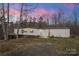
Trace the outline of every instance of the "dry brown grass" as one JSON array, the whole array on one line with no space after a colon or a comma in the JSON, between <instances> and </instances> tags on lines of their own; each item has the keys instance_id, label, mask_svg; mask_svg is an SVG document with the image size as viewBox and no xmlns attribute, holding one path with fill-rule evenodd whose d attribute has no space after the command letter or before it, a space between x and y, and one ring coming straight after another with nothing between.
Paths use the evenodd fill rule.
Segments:
<instances>
[{"instance_id":1,"label":"dry brown grass","mask_svg":"<svg viewBox=\"0 0 79 59\"><path fill-rule=\"evenodd\" d=\"M23 53L23 55L26 55L24 53L27 53L27 55L31 55L29 54L36 55L45 55L43 54L48 55L55 55L53 54L57 55L55 54L60 55L79 55L79 45L78 47L79 43L79 37L75 37L77 38L50 38L46 39L42 38L41 39L39 38L21 38L18 40L15 39L7 41L1 40L0 43L0 55L5 55L3 54L8 55L9 53L9 55L13 53L15 53L12 55L16 55L17 54L18 55ZM52 45L46 43L50 43L54 46L52 47L54 48L50 47ZM49 47L49 48L46 47L50 46ZM23 50L25 51L22 51ZM35 51L37 52L34 52Z\"/></svg>"}]
</instances>

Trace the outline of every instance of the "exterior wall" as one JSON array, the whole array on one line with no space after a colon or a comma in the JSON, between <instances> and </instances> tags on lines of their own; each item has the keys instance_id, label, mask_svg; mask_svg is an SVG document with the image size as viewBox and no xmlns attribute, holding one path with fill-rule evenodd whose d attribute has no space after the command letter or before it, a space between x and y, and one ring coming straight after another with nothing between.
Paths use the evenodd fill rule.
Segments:
<instances>
[{"instance_id":1,"label":"exterior wall","mask_svg":"<svg viewBox=\"0 0 79 59\"><path fill-rule=\"evenodd\" d=\"M70 37L70 29L50 29L50 36L54 35L52 36L56 37Z\"/></svg>"},{"instance_id":2,"label":"exterior wall","mask_svg":"<svg viewBox=\"0 0 79 59\"><path fill-rule=\"evenodd\" d=\"M28 29L25 28L23 29L19 29L19 35L36 35L36 36L41 34L38 32L40 30L34 29L26 28ZM17 29L16 30L15 28L14 33L17 34ZM34 32L31 32L32 31Z\"/></svg>"},{"instance_id":3,"label":"exterior wall","mask_svg":"<svg viewBox=\"0 0 79 59\"><path fill-rule=\"evenodd\" d=\"M23 29L19 29L19 35L32 35L39 36L43 38L47 38L49 36L49 32L50 32L50 36L59 37L70 37L70 29L49 29L51 30L47 29L33 29L29 28L25 28ZM14 33L17 34L17 29L16 30L15 28Z\"/></svg>"}]
</instances>

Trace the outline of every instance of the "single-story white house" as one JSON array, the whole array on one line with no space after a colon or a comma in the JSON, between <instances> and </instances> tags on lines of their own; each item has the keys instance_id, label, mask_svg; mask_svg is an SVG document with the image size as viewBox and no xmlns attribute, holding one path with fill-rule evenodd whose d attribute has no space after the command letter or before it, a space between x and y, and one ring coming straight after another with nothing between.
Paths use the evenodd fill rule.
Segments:
<instances>
[{"instance_id":1,"label":"single-story white house","mask_svg":"<svg viewBox=\"0 0 79 59\"><path fill-rule=\"evenodd\" d=\"M40 36L42 38L48 38L50 36L59 37L63 37L67 38L70 37L70 29L40 29L28 28L21 28L23 29L19 29L19 35L29 35ZM14 34L17 34L17 29L14 29Z\"/></svg>"}]
</instances>

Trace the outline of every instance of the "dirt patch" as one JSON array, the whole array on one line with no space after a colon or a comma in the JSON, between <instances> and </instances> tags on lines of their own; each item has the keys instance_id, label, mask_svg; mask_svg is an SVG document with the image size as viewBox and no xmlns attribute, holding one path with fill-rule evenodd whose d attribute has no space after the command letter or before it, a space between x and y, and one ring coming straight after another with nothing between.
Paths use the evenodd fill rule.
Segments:
<instances>
[{"instance_id":1,"label":"dirt patch","mask_svg":"<svg viewBox=\"0 0 79 59\"><path fill-rule=\"evenodd\" d=\"M45 43L47 44L41 43L37 43L39 44L28 45L30 46L25 45L21 47L16 49L17 50L11 51L13 52L5 53L4 55L17 56L45 56L48 55L46 56L50 55L49 56L53 55L57 55L55 48L55 46L51 43Z\"/></svg>"}]
</instances>

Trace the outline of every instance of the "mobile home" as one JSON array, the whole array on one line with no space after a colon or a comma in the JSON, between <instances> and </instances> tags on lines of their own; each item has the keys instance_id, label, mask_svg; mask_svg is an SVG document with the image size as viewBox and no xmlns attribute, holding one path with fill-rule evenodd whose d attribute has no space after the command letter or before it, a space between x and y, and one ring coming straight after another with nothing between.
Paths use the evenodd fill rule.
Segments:
<instances>
[{"instance_id":1,"label":"mobile home","mask_svg":"<svg viewBox=\"0 0 79 59\"><path fill-rule=\"evenodd\" d=\"M40 29L28 28L21 28L23 29L19 29L19 35L29 35L40 36L42 38L48 38L49 36L52 37L50 36L59 37L63 37L67 38L70 37L70 29ZM17 29L14 29L14 34L18 35L17 34Z\"/></svg>"}]
</instances>

